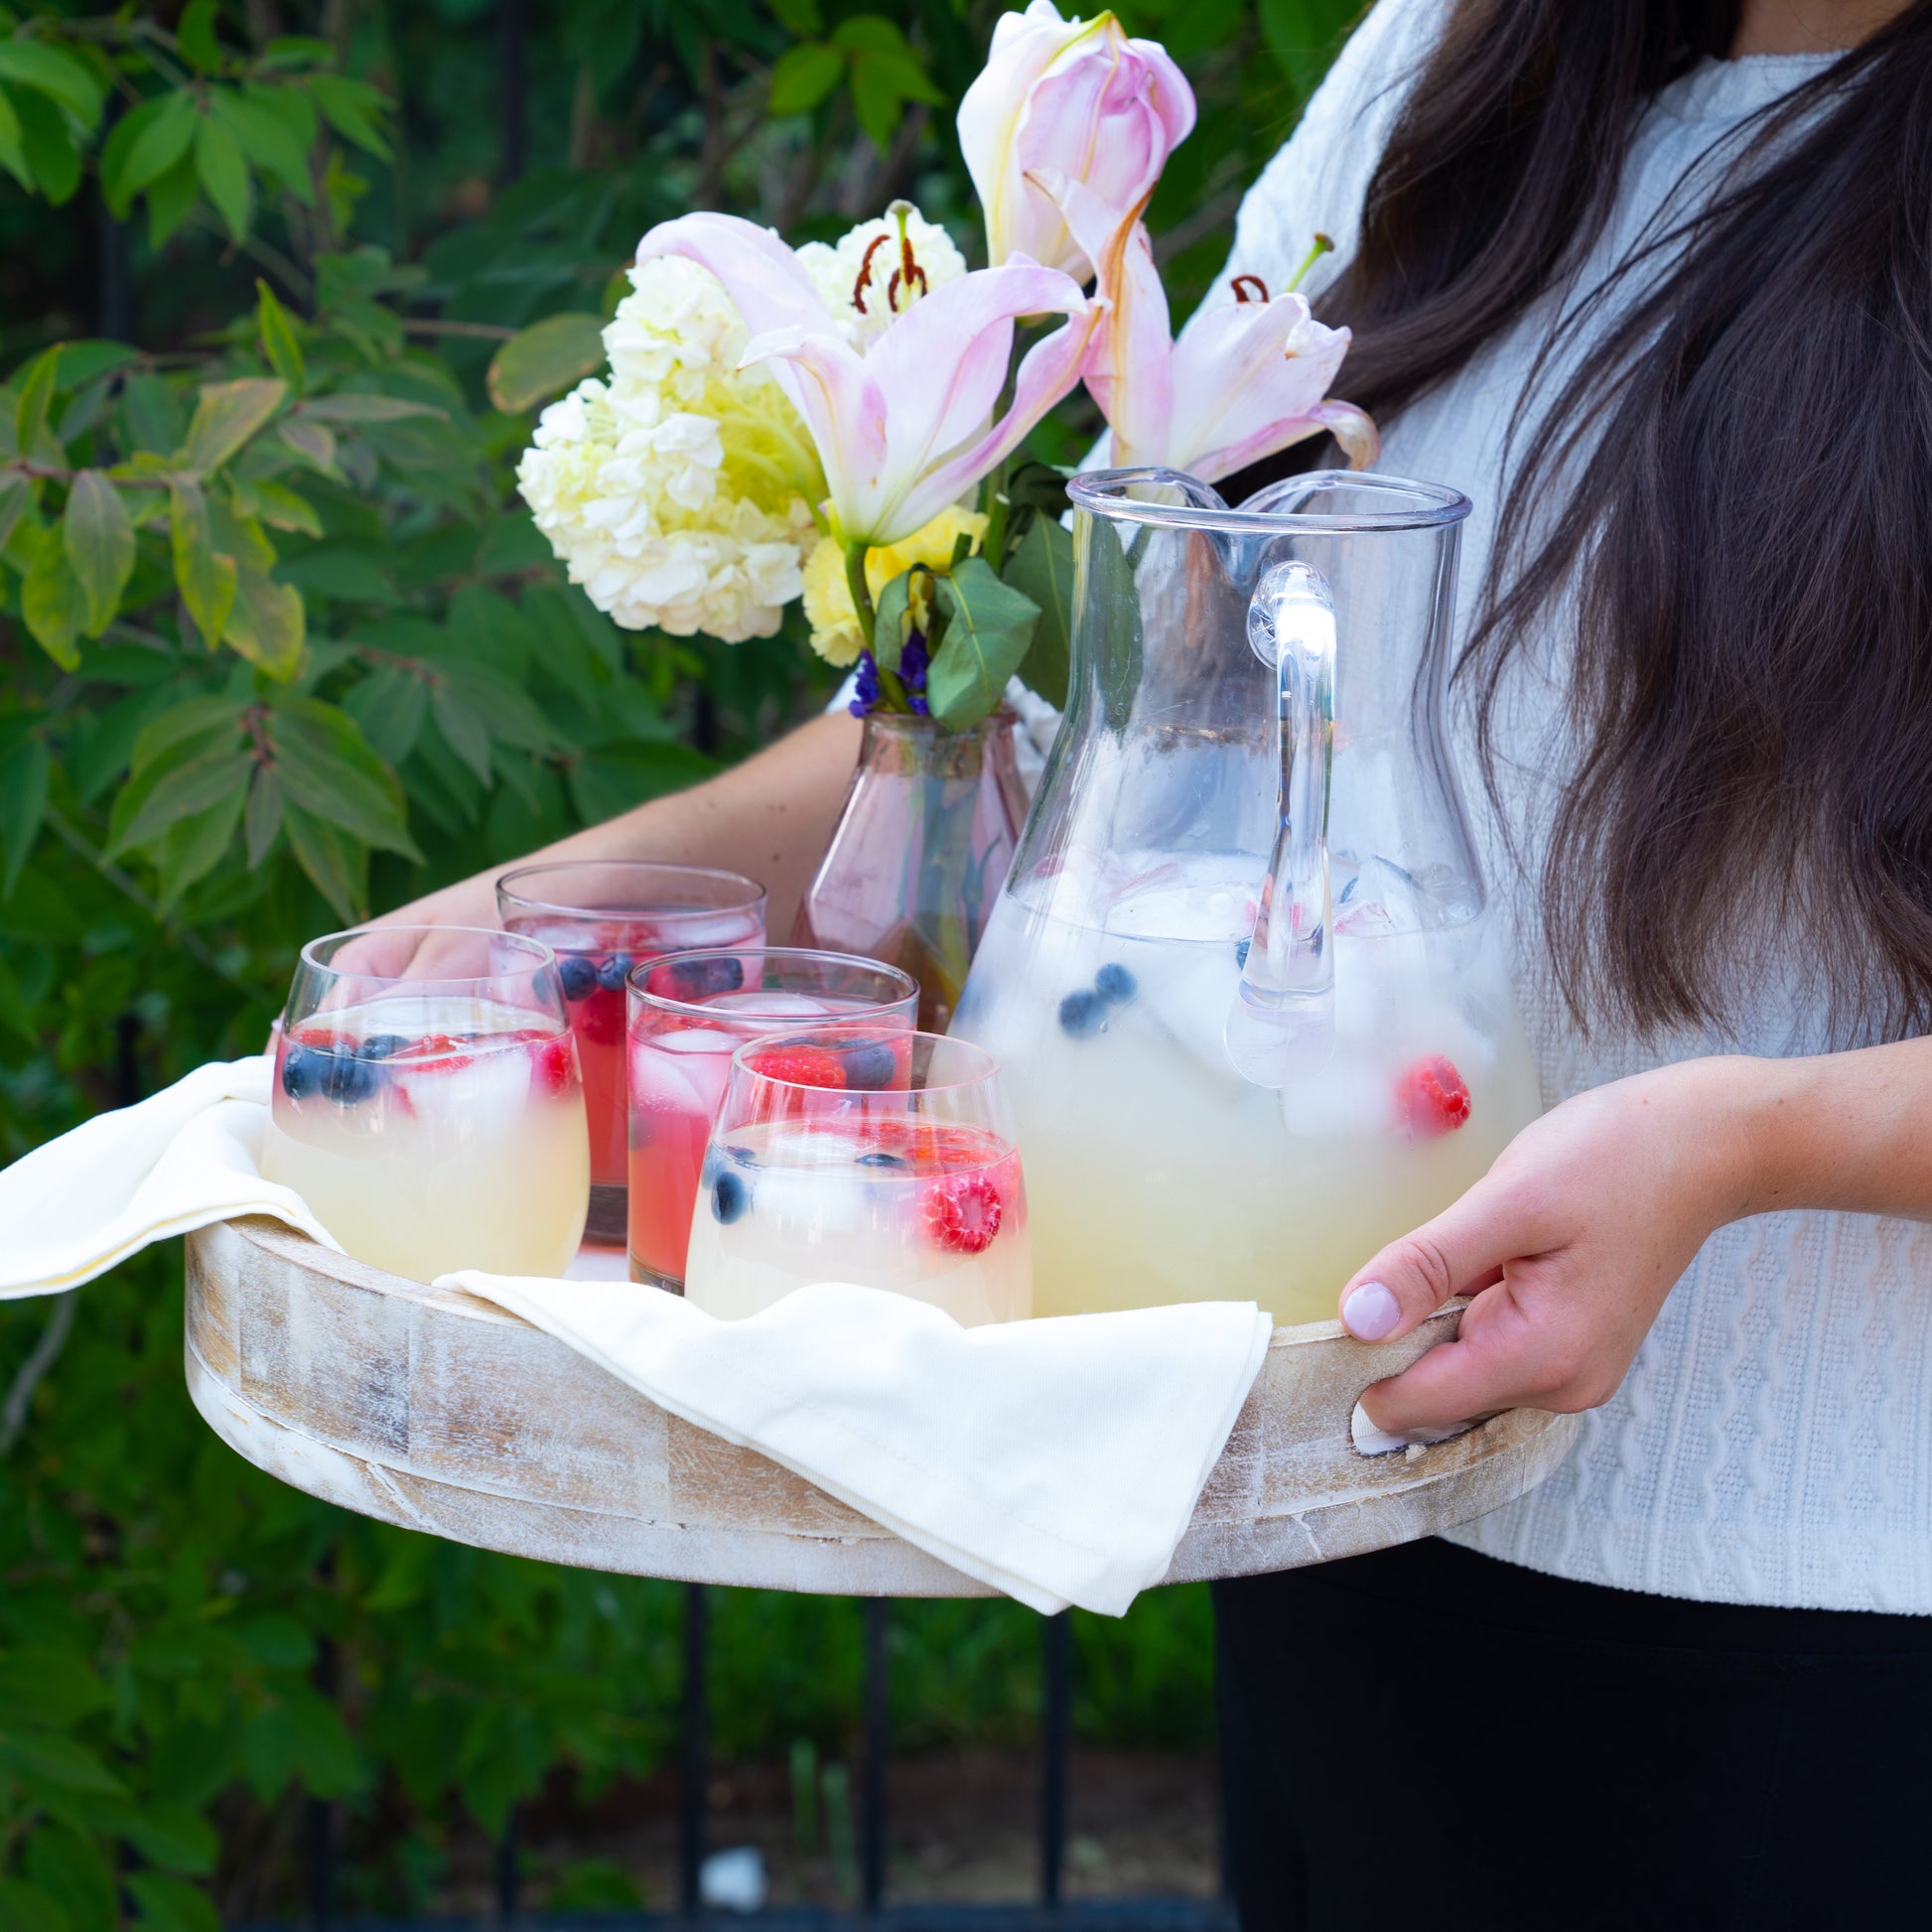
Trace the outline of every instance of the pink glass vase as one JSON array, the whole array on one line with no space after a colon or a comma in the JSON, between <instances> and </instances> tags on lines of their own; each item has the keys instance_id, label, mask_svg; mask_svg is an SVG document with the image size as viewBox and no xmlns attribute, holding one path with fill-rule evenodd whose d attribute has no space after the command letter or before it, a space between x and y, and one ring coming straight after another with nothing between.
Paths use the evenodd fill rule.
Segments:
<instances>
[{"instance_id":1,"label":"pink glass vase","mask_svg":"<svg viewBox=\"0 0 1932 1932\"><path fill-rule=\"evenodd\" d=\"M1015 715L1003 709L966 731L944 732L927 719L878 711L867 717L860 757L838 823L799 907L791 935L792 944L864 954L901 968L920 985L919 1028L943 1034L950 1021L975 950L1005 882L1028 803L1014 754Z\"/></svg>"}]
</instances>

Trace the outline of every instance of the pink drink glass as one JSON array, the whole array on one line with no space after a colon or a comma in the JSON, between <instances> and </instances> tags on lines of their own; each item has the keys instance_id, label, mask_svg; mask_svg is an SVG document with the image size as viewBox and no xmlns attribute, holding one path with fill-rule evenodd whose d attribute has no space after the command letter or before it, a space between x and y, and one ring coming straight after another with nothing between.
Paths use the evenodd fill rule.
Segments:
<instances>
[{"instance_id":1,"label":"pink drink glass","mask_svg":"<svg viewBox=\"0 0 1932 1932\"><path fill-rule=\"evenodd\" d=\"M761 945L765 935L765 890L748 877L718 870L655 861L553 862L516 869L498 880L498 914L505 929L538 938L555 950L583 1072L590 1141L590 1199L586 1239L614 1246L624 1241L626 1173L625 981L636 961L687 949Z\"/></svg>"},{"instance_id":2,"label":"pink drink glass","mask_svg":"<svg viewBox=\"0 0 1932 1932\"><path fill-rule=\"evenodd\" d=\"M737 948L672 954L638 966L631 975L629 997L629 1250L631 1279L680 1292L706 1142L724 1095L734 1052L740 1045L775 1032L838 1020L865 1021L893 1033L913 1029L920 995L916 982L897 968L855 956L793 948ZM893 1077L892 1054L863 1041L841 1068L853 1087L884 1084Z\"/></svg>"}]
</instances>

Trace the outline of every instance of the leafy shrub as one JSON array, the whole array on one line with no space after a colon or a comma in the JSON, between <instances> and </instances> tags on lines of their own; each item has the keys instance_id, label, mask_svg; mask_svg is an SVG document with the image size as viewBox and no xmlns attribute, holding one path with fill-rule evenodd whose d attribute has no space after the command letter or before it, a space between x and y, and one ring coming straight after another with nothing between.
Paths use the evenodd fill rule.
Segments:
<instances>
[{"instance_id":1,"label":"leafy shrub","mask_svg":"<svg viewBox=\"0 0 1932 1932\"><path fill-rule=\"evenodd\" d=\"M303 938L694 780L819 700L796 635L734 648L615 629L564 582L509 487L534 407L588 369L635 234L685 205L732 206L800 232L833 233L902 191L943 218L965 206L945 99L978 67L991 12L922 0L892 18L813 0L684 6L582 0L540 11L512 120L552 162L500 188L496 28L484 9L191 3L187 7L0 12L0 1161L208 1057L257 1048ZM567 1772L588 1792L661 1762L674 1725L680 1660L677 1587L527 1564L374 1526L280 1486L228 1452L184 1400L178 1253L148 1254L74 1298L0 1310L0 1924L23 1932L191 1931L295 1908L305 1802L337 1805L358 1901L394 1911L430 1901L453 1840ZM1333 0L1146 0L1130 24L1168 39L1202 88L1201 129L1169 170L1156 222L1180 233L1169 285L1198 288L1217 263L1235 199L1280 135L1349 5ZM847 1602L727 1592L714 1607L714 1708L722 1752L778 1755L796 1735L849 1752L858 1709L859 1613ZM1037 1622L1014 1604L905 1604L894 1619L897 1734L906 1749L1030 1735L1037 1710ZM1198 1742L1206 1735L1206 1604L1192 1591L1157 1594L1122 1625L1080 1620L1077 1722L1111 1742ZM1076 452L1092 427L1075 409L1039 438L1044 456ZM288 14L331 36L250 38Z\"/></svg>"}]
</instances>

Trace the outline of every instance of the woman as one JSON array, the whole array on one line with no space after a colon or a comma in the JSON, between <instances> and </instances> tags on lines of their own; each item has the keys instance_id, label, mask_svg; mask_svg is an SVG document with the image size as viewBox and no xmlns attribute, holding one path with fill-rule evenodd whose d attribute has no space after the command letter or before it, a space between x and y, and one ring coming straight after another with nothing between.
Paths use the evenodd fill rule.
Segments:
<instances>
[{"instance_id":1,"label":"woman","mask_svg":"<svg viewBox=\"0 0 1932 1932\"><path fill-rule=\"evenodd\" d=\"M1445 1540L1217 1589L1229 1836L1248 1929L1379 1925L1409 1910L1438 1927L1836 1927L1916 1905L1915 1836L1932 1692L1932 0L1380 0L1243 209L1233 267L1278 285L1318 225L1337 239L1322 307L1357 330L1344 387L1383 423L1385 469L1456 484L1478 504L1465 537L1477 599L1457 679L1459 747L1515 951L1518 989L1552 1110L1450 1210L1369 1261L1342 1292L1342 1319L1371 1342L1403 1334L1450 1293L1475 1295L1460 1335L1366 1400L1385 1429L1438 1428L1517 1403L1589 1412L1577 1452L1539 1491ZM729 860L771 878L777 930L850 767L849 724L827 719L722 780L572 842L577 849ZM486 916L486 881L430 902L443 916Z\"/></svg>"}]
</instances>

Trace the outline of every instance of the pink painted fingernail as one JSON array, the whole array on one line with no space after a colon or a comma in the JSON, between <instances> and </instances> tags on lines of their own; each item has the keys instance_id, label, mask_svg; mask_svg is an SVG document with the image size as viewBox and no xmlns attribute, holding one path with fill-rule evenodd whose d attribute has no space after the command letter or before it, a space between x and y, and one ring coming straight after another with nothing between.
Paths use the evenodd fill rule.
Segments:
<instances>
[{"instance_id":1,"label":"pink painted fingernail","mask_svg":"<svg viewBox=\"0 0 1932 1932\"><path fill-rule=\"evenodd\" d=\"M1400 1319L1401 1310L1397 1299L1385 1285L1372 1281L1360 1284L1349 1292L1342 1305L1341 1316L1345 1325L1356 1338L1371 1341L1385 1337Z\"/></svg>"}]
</instances>

